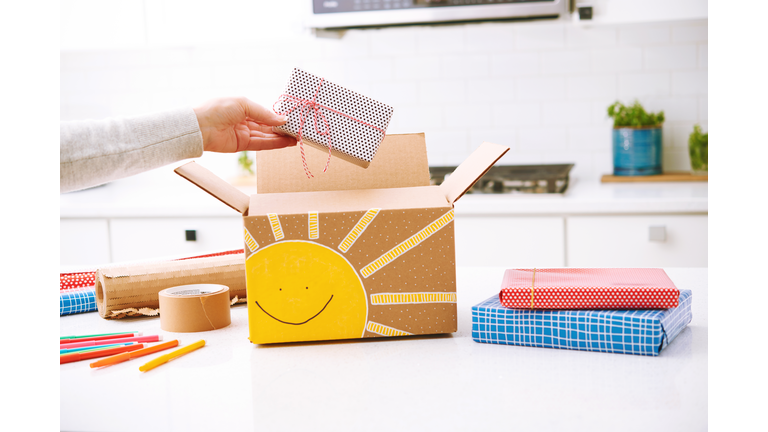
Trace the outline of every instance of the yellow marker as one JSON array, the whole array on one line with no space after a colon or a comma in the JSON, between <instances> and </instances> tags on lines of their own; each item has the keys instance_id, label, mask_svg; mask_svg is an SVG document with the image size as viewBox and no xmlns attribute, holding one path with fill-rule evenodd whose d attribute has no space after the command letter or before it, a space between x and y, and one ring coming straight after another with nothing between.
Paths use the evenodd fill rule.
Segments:
<instances>
[{"instance_id":1,"label":"yellow marker","mask_svg":"<svg viewBox=\"0 0 768 432\"><path fill-rule=\"evenodd\" d=\"M139 367L139 371L145 372L155 368L161 365L166 363L171 360L186 354L202 347L206 344L204 340L201 340L194 343L176 350L167 354L158 357Z\"/></svg>"}]
</instances>

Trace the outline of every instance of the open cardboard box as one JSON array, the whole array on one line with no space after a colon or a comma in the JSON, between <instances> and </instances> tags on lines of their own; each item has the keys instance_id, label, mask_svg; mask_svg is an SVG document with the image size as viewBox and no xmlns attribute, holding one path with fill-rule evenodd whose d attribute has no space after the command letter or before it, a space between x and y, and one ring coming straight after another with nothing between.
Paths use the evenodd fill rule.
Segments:
<instances>
[{"instance_id":1,"label":"open cardboard box","mask_svg":"<svg viewBox=\"0 0 768 432\"><path fill-rule=\"evenodd\" d=\"M430 186L424 134L388 135L383 141L376 157L367 170L345 163L332 164L327 173L308 180L301 167L297 147L257 153L257 194L248 196L193 162L180 166L176 172L242 214L244 223L246 280L250 341L257 344L445 333L457 331L456 287L453 204L510 148L485 142L439 186ZM324 154L314 151L308 154L309 163L322 166Z\"/></svg>"}]
</instances>

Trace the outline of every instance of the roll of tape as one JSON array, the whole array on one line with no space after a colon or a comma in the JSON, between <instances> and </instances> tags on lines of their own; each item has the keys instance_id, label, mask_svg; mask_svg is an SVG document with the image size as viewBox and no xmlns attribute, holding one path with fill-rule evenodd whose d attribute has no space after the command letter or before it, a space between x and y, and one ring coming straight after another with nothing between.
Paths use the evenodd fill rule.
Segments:
<instances>
[{"instance_id":1,"label":"roll of tape","mask_svg":"<svg viewBox=\"0 0 768 432\"><path fill-rule=\"evenodd\" d=\"M173 287L162 290L158 293L161 325L161 330L173 332L195 332L208 331L227 327L231 322L229 288L223 285L207 284L194 284Z\"/></svg>"}]
</instances>

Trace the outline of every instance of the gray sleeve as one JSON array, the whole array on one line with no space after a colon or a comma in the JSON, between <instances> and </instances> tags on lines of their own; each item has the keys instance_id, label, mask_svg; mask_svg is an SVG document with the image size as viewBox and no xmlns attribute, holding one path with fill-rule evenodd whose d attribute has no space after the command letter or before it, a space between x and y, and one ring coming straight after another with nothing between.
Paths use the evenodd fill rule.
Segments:
<instances>
[{"instance_id":1,"label":"gray sleeve","mask_svg":"<svg viewBox=\"0 0 768 432\"><path fill-rule=\"evenodd\" d=\"M191 108L187 108L153 114L133 117L69 122L60 122L60 193L68 192L94 186L136 174L189 158L200 157L203 153L203 141L195 113Z\"/></svg>"}]
</instances>

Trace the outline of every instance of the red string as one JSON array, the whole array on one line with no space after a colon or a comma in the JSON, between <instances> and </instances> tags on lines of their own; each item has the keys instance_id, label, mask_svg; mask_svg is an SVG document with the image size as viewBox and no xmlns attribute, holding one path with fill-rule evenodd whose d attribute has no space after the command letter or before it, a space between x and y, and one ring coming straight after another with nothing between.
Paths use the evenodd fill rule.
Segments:
<instances>
[{"instance_id":1,"label":"red string","mask_svg":"<svg viewBox=\"0 0 768 432\"><path fill-rule=\"evenodd\" d=\"M299 127L297 139L300 147L303 167L308 178L313 177L307 165L303 145L303 130L305 119L305 110L309 110L313 115L315 130L318 135L327 136L329 153L323 172L326 172L330 163L332 147L332 142L330 132L330 126L321 108L335 113L384 133L385 130L358 119L327 106L317 103L316 99L325 79L321 77L321 81L316 90L311 100L307 99L303 99L289 94L281 94L277 101L273 105L273 110L279 115L289 115L298 108L299 118ZM276 105L284 100L293 103L287 111L279 112L275 109ZM318 125L318 116L324 122L325 129L321 131Z\"/></svg>"}]
</instances>

